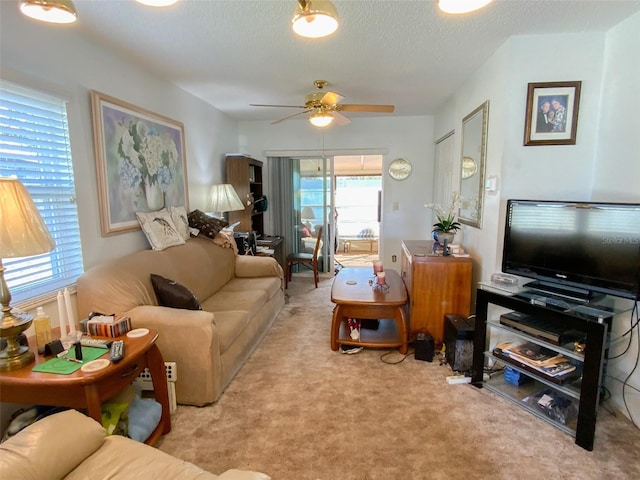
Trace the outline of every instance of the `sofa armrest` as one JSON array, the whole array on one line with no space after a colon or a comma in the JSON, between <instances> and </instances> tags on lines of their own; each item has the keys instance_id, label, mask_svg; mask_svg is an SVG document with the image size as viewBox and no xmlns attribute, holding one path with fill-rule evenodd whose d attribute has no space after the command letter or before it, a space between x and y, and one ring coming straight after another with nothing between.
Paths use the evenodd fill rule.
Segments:
<instances>
[{"instance_id":1,"label":"sofa armrest","mask_svg":"<svg viewBox=\"0 0 640 480\"><path fill-rule=\"evenodd\" d=\"M282 268L274 258L264 256L236 255L235 272L236 277L263 277L274 276L284 280L284 273Z\"/></svg>"},{"instance_id":2,"label":"sofa armrest","mask_svg":"<svg viewBox=\"0 0 640 480\"><path fill-rule=\"evenodd\" d=\"M176 395L178 402L183 404L202 405L215 400L215 392L222 388L222 368L217 360L220 356L220 344L214 314L201 310L190 310L148 305L135 307L127 312L133 328L147 328L157 331L159 335L157 344L165 362L176 362L179 381L176 384Z\"/></svg>"}]
</instances>

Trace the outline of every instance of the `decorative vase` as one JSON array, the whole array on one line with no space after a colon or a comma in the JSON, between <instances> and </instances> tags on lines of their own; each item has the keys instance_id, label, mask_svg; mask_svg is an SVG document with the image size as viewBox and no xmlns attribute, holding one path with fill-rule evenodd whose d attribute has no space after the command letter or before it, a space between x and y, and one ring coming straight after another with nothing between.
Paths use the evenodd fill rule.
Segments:
<instances>
[{"instance_id":1,"label":"decorative vase","mask_svg":"<svg viewBox=\"0 0 640 480\"><path fill-rule=\"evenodd\" d=\"M144 183L146 199L149 210L153 211L161 209L164 205L164 193L157 182L152 182L149 178L145 178Z\"/></svg>"},{"instance_id":2,"label":"decorative vase","mask_svg":"<svg viewBox=\"0 0 640 480\"><path fill-rule=\"evenodd\" d=\"M443 246L446 242L447 245L451 245L455 237L456 232L443 232L439 231L438 233L437 231L437 239Z\"/></svg>"}]
</instances>

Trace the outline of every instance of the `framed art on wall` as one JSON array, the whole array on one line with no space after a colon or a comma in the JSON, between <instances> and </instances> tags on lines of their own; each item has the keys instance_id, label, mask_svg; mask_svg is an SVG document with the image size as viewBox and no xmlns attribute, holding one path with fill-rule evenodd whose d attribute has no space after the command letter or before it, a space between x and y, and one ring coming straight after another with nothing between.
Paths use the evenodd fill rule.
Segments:
<instances>
[{"instance_id":1,"label":"framed art on wall","mask_svg":"<svg viewBox=\"0 0 640 480\"><path fill-rule=\"evenodd\" d=\"M184 135L184 127L182 123L140 108L96 91L91 91L94 142L102 235L110 235L140 228L135 213L154 211L165 207L183 205L187 207L188 198Z\"/></svg>"},{"instance_id":2,"label":"framed art on wall","mask_svg":"<svg viewBox=\"0 0 640 480\"><path fill-rule=\"evenodd\" d=\"M576 136L581 85L580 81L565 82L529 83L527 97L524 144L525 146L546 145L576 145Z\"/></svg>"}]
</instances>

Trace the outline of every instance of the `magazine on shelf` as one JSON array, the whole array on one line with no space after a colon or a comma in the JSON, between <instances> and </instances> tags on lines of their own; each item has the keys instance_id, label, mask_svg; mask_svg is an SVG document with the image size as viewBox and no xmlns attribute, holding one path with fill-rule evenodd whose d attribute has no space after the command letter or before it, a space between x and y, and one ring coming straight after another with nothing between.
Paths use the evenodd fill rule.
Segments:
<instances>
[{"instance_id":1,"label":"magazine on shelf","mask_svg":"<svg viewBox=\"0 0 640 480\"><path fill-rule=\"evenodd\" d=\"M571 363L564 357L554 352L555 356L543 362L530 360L525 356L520 356L512 352L522 345L518 343L507 342L502 344L497 345L493 353L500 358L506 360L510 363L518 365L534 373L538 372L548 377L563 377L572 372L576 371L576 366Z\"/></svg>"},{"instance_id":2,"label":"magazine on shelf","mask_svg":"<svg viewBox=\"0 0 640 480\"><path fill-rule=\"evenodd\" d=\"M554 351L532 342L520 342L512 343L502 350L506 350L506 353L512 356L521 358L524 361L532 365L539 366L545 366L549 361L561 356L558 352Z\"/></svg>"}]
</instances>

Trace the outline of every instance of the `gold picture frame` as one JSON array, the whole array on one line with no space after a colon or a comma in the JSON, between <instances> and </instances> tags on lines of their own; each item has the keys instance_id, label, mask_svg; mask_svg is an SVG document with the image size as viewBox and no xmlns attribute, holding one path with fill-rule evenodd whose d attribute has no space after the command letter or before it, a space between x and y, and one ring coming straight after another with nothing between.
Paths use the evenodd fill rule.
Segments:
<instances>
[{"instance_id":1,"label":"gold picture frame","mask_svg":"<svg viewBox=\"0 0 640 480\"><path fill-rule=\"evenodd\" d=\"M564 82L530 83L528 85L525 125L524 146L553 145L575 145L576 139L578 117L581 85L581 81L568 81Z\"/></svg>"},{"instance_id":2,"label":"gold picture frame","mask_svg":"<svg viewBox=\"0 0 640 480\"><path fill-rule=\"evenodd\" d=\"M188 211L188 188L183 124L179 122L99 92L91 90L92 117L102 236L126 232L140 228L135 213L159 210L164 207L184 205Z\"/></svg>"}]
</instances>

